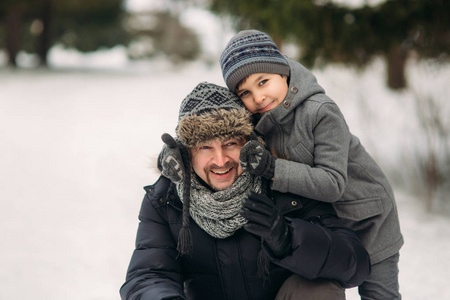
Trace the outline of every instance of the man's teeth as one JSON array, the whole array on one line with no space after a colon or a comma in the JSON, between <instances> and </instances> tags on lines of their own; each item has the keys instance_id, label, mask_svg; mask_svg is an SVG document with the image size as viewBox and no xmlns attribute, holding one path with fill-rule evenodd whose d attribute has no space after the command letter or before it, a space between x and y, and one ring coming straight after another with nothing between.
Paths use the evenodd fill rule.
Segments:
<instances>
[{"instance_id":1,"label":"man's teeth","mask_svg":"<svg viewBox=\"0 0 450 300\"><path fill-rule=\"evenodd\" d=\"M212 172L216 174L221 175L228 173L231 169L232 168L225 170L224 171L216 170L212 170Z\"/></svg>"}]
</instances>

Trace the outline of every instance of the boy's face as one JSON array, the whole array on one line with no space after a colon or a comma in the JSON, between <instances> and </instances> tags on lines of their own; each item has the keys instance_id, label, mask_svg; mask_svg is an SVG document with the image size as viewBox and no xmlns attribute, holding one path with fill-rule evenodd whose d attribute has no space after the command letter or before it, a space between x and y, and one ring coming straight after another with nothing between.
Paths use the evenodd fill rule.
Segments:
<instances>
[{"instance_id":1,"label":"boy's face","mask_svg":"<svg viewBox=\"0 0 450 300\"><path fill-rule=\"evenodd\" d=\"M239 163L240 150L246 141L238 139L231 139L222 141L213 140L203 143L199 146L191 149L191 158L192 166L196 174L206 183L215 190L222 190L227 188L233 184L237 178L241 175L243 171Z\"/></svg>"},{"instance_id":2,"label":"boy's face","mask_svg":"<svg viewBox=\"0 0 450 300\"><path fill-rule=\"evenodd\" d=\"M237 88L236 92L248 110L252 113L264 113L274 109L283 101L287 94L288 90L287 77L283 75L267 73L255 73L246 78Z\"/></svg>"}]
</instances>

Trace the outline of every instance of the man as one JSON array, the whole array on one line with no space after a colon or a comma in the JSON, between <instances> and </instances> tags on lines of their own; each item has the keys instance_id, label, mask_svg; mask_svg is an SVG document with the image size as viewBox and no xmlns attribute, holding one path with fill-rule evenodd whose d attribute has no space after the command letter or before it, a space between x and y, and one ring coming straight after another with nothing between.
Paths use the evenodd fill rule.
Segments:
<instances>
[{"instance_id":1,"label":"man","mask_svg":"<svg viewBox=\"0 0 450 300\"><path fill-rule=\"evenodd\" d=\"M154 185L145 187L146 193L139 216L140 220L135 250L128 269L126 281L120 291L122 299L139 299L143 300L172 299L204 300L247 299L263 300L284 299L345 299L344 287L358 286L369 275L370 267L368 255L359 238L354 232L341 226L331 205L297 196L268 191L266 182L261 178L242 171L239 161L241 148L255 137L250 116L238 98L226 88L207 83L201 83L182 101L177 128L178 142L165 133L163 140L167 145L160 154L158 165L163 174ZM261 161L268 158L256 157Z\"/></svg>"}]
</instances>

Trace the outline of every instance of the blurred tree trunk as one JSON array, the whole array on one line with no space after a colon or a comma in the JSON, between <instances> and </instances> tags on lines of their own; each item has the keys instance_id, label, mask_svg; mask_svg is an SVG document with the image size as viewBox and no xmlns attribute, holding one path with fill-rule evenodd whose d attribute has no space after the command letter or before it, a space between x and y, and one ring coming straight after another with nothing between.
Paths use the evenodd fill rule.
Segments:
<instances>
[{"instance_id":1,"label":"blurred tree trunk","mask_svg":"<svg viewBox=\"0 0 450 300\"><path fill-rule=\"evenodd\" d=\"M282 48L283 43L283 39L280 37L276 35L272 35L271 37L274 42L279 49L281 50Z\"/></svg>"},{"instance_id":2,"label":"blurred tree trunk","mask_svg":"<svg viewBox=\"0 0 450 300\"><path fill-rule=\"evenodd\" d=\"M407 56L407 51L399 45L393 45L387 54L387 77L388 75L387 81L389 88L396 90L407 88L407 84L405 74L405 67Z\"/></svg>"},{"instance_id":3,"label":"blurred tree trunk","mask_svg":"<svg viewBox=\"0 0 450 300\"><path fill-rule=\"evenodd\" d=\"M16 5L9 10L6 17L6 48L9 58L8 63L10 66L17 67L16 57L20 49L20 36L21 24L23 13L22 7L20 5Z\"/></svg>"},{"instance_id":4,"label":"blurred tree trunk","mask_svg":"<svg viewBox=\"0 0 450 300\"><path fill-rule=\"evenodd\" d=\"M51 25L52 7L51 0L42 0L43 2L42 10L41 19L43 26L43 30L40 36L38 48L37 53L40 59L40 66L48 66L47 55L51 46Z\"/></svg>"}]
</instances>

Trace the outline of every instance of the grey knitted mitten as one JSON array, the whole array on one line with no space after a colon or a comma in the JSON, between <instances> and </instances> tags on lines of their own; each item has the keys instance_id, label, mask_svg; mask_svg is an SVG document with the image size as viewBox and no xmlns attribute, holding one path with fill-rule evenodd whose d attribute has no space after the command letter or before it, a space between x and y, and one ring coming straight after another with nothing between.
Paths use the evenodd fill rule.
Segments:
<instances>
[{"instance_id":1,"label":"grey knitted mitten","mask_svg":"<svg viewBox=\"0 0 450 300\"><path fill-rule=\"evenodd\" d=\"M164 143L165 143L158 157L157 165L163 176L169 178L172 182L177 183L181 182L184 177L184 167L182 158L180 150L181 144L178 144L172 136L166 133L164 133L161 138Z\"/></svg>"},{"instance_id":2,"label":"grey knitted mitten","mask_svg":"<svg viewBox=\"0 0 450 300\"><path fill-rule=\"evenodd\" d=\"M274 177L275 161L277 159L256 140L250 140L241 148L240 153L240 163L243 170L257 176L261 176L268 179L272 179Z\"/></svg>"}]
</instances>

